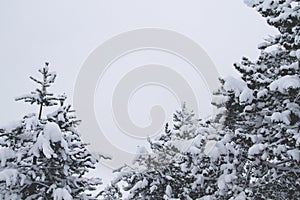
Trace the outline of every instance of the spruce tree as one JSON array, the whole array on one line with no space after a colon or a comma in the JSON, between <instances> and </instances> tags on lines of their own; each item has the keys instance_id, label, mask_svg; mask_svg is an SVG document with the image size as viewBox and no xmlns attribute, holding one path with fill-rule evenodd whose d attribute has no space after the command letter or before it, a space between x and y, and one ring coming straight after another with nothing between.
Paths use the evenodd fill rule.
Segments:
<instances>
[{"instance_id":1,"label":"spruce tree","mask_svg":"<svg viewBox=\"0 0 300 200\"><path fill-rule=\"evenodd\" d=\"M123 171L112 184L114 186L122 181L126 183L124 190L129 192L129 199L232 199L300 199L300 77L300 2L296 0L246 0L247 5L253 7L267 19L268 24L276 28L280 34L267 38L265 42L259 45L260 53L258 59L254 62L244 57L241 62L234 65L235 69L240 73L241 79L230 77L220 79L222 85L216 93L214 104L220 111L216 118L207 123L196 123L185 130L184 119L190 119L177 112L175 119L175 130L166 129L165 133L157 140L149 141L154 154L142 156L138 163L145 168L139 172L136 168ZM187 141L191 139L185 135L192 135L193 143L187 151L180 151L175 141L182 136ZM187 129L190 134L185 134Z\"/></svg>"},{"instance_id":2,"label":"spruce tree","mask_svg":"<svg viewBox=\"0 0 300 200\"><path fill-rule=\"evenodd\" d=\"M273 37L267 38L265 43L259 45L261 52L257 61L253 62L246 58L243 58L242 62L235 64L235 68L240 72L242 80L224 79L222 88L218 91L228 100L224 104L226 111L226 116L224 122L225 127L229 128L233 134L231 142L238 153L233 158L238 161L234 166L237 173L237 178L233 182L245 197L260 199L299 199L300 195L299 191L300 187L300 143L299 132L300 106L299 96L300 92L299 61L299 46L298 42L299 32L299 12L300 6L298 1L254 1L248 0L247 4L255 8L266 18L268 23L278 29L279 34Z\"/></svg>"},{"instance_id":3,"label":"spruce tree","mask_svg":"<svg viewBox=\"0 0 300 200\"><path fill-rule=\"evenodd\" d=\"M216 128L211 123L195 119L193 112L187 110L185 104L180 111L176 111L173 120L173 128L169 130L169 125L167 124L164 132L157 138L152 140L148 140L151 148L151 153L140 155L135 161L135 165L131 166L125 166L121 169L117 171L117 176L106 189L102 192L101 199L108 199L106 194L114 195L119 194L119 190L124 195L122 199L177 199L194 199L212 194L216 191L217 185L217 179L218 173L215 173L219 168L218 164L207 161L216 155L208 155L204 153L206 144L206 141L216 139Z\"/></svg>"},{"instance_id":4,"label":"spruce tree","mask_svg":"<svg viewBox=\"0 0 300 200\"><path fill-rule=\"evenodd\" d=\"M39 105L38 113L28 114L18 123L9 128L4 128L0 136L0 143L1 147L0 152L1 161L0 176L0 199L22 199L27 200L36 199L40 200L49 199L61 200L82 199L94 199L91 194L91 191L95 190L96 186L100 184L100 180L96 178L87 178L85 175L89 170L95 168L96 161L88 151L85 144L83 143L77 130L80 120L77 120L73 110L66 102L66 97L63 95L55 95L48 90L55 80L57 74L49 71L48 63L38 71L42 76L42 80L33 77L29 77L41 87L27 95L24 95L16 99ZM46 114L43 109L52 106L57 107L50 113Z\"/></svg>"}]
</instances>

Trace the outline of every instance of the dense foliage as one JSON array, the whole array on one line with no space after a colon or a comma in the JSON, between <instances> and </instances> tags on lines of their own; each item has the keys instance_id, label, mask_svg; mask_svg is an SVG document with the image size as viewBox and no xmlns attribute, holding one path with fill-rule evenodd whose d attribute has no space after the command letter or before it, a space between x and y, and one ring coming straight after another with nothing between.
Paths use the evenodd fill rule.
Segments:
<instances>
[{"instance_id":1,"label":"dense foliage","mask_svg":"<svg viewBox=\"0 0 300 200\"><path fill-rule=\"evenodd\" d=\"M123 190L123 198L134 199L288 199L300 199L300 193L300 76L300 33L300 2L296 0L247 0L246 3L257 10L261 15L267 19L268 24L278 29L278 35L267 38L265 42L259 45L261 52L257 60L253 62L246 58L233 66L241 74L241 79L231 77L220 79L222 85L215 95L213 104L219 108L219 114L208 122L194 119L191 113L186 111L185 107L174 116L174 127L171 131L166 127L165 133L155 140L149 141L152 151L150 155L142 155L137 159L138 165L124 168L108 188L121 188L117 191ZM117 190L107 190L105 194L112 193Z\"/></svg>"},{"instance_id":2,"label":"dense foliage","mask_svg":"<svg viewBox=\"0 0 300 200\"><path fill-rule=\"evenodd\" d=\"M27 95L22 96L16 99L39 105L39 114L34 113L26 115L23 119L18 122L6 127L1 130L0 139L0 157L1 161L0 172L0 199L7 200L15 200L24 199L29 200L33 199L37 200L52 199L56 200L87 199L93 199L89 191L95 190L100 181L99 179L91 179L84 176L90 169L94 168L96 161L87 150L85 145L81 140L79 134L76 129L80 121L76 119L74 112L69 105L65 103L66 98L64 95L56 96L47 90L53 84L56 77L56 73L50 72L47 64L39 70L42 76L42 80L30 77L33 81L39 84L39 88ZM57 106L52 112L44 116L42 114L43 109L50 106Z\"/></svg>"}]
</instances>

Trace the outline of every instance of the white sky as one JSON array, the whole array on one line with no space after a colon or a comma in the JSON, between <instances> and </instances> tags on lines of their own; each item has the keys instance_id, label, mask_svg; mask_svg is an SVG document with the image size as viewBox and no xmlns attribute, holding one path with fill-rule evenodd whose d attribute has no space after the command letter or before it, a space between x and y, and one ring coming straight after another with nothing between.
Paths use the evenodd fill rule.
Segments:
<instances>
[{"instance_id":1,"label":"white sky","mask_svg":"<svg viewBox=\"0 0 300 200\"><path fill-rule=\"evenodd\" d=\"M143 0L134 0L120 1L115 0L81 1L77 0L57 1L35 1L31 0L23 1L0 1L0 70L0 89L1 93L0 112L0 124L2 125L12 120L20 119L26 113L33 109L28 105L14 102L14 98L29 91L33 88L32 82L28 79L29 75L37 75L37 69L46 61L50 62L53 70L57 71L58 75L54 90L60 92L66 92L71 100L76 78L83 63L92 51L102 43L115 35L138 28L153 27L173 30L189 37L199 44L208 54L215 64L219 72L223 76L231 75L236 76L232 64L239 61L243 55L255 59L259 53L256 47L268 34L275 34L274 30L267 25L262 17L252 9L245 6L241 0L226 1L214 0L207 1L199 0L182 1L176 0L153 0L149 1Z\"/></svg>"}]
</instances>

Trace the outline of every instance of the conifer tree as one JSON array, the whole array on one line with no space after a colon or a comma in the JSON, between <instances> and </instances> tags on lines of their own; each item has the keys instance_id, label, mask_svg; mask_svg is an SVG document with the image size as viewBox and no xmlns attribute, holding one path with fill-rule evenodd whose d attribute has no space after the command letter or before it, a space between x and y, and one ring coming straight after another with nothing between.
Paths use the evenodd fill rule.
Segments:
<instances>
[{"instance_id":1,"label":"conifer tree","mask_svg":"<svg viewBox=\"0 0 300 200\"><path fill-rule=\"evenodd\" d=\"M173 198L184 199L195 199L202 196L213 194L216 190L218 173L215 173L219 167L215 163L207 162L215 155L205 155L204 150L206 145L206 141L213 139L211 135L216 135L216 130L212 123L205 122L195 119L193 112L187 110L184 104L181 111L177 111L174 115L173 128L169 129L168 123L165 130L158 138L149 141L152 153L140 155L135 161L136 165L130 166L125 166L117 172L117 176L106 189L102 193L106 195L100 195L101 199L108 199L106 194L114 195L118 191L124 191L120 194L127 194L122 199L169 199ZM117 190L111 190L114 188L120 188Z\"/></svg>"},{"instance_id":2,"label":"conifer tree","mask_svg":"<svg viewBox=\"0 0 300 200\"><path fill-rule=\"evenodd\" d=\"M96 178L87 178L85 175L89 170L94 168L96 161L88 151L85 144L83 143L77 130L80 121L76 119L74 112L66 102L66 97L63 95L56 96L48 91L49 87L54 83L56 77L55 73L49 71L48 62L46 65L39 70L42 76L42 80L31 77L29 77L41 87L30 93L30 94L19 97L15 100L22 100L39 106L39 112L27 115L18 123L8 128L4 128L0 136L0 157L2 161L0 171L0 199L22 199L27 200L36 199L40 200L49 199L61 200L82 199L94 199L91 194L91 191L95 190L97 185L100 184L100 180ZM49 106L56 106L53 112L46 114L42 109Z\"/></svg>"},{"instance_id":3,"label":"conifer tree","mask_svg":"<svg viewBox=\"0 0 300 200\"><path fill-rule=\"evenodd\" d=\"M235 68L240 72L242 78L241 82L232 78L224 79L223 85L220 91L227 100L224 105L226 109L226 117L224 125L231 130L233 134L231 142L238 153L234 158L237 162L233 165L236 171L237 177L233 182L244 197L259 199L299 199L300 195L299 191L300 185L300 140L299 135L300 104L299 97L300 91L299 62L299 46L298 42L299 32L299 12L300 6L298 1L255 1L248 0L247 4L257 9L263 16L267 18L267 22L278 29L279 34L273 37L268 38L264 43L259 45L261 53L257 61L253 62L244 57L241 63L235 64Z\"/></svg>"},{"instance_id":4,"label":"conifer tree","mask_svg":"<svg viewBox=\"0 0 300 200\"><path fill-rule=\"evenodd\" d=\"M276 28L280 34L267 38L265 42L259 45L261 52L257 60L253 62L244 57L241 62L234 65L236 69L241 75L241 79L229 77L220 79L222 85L216 94L214 105L218 107L220 112L211 123L193 124L189 129L194 142L186 152L172 151L169 147L175 147L173 138L184 137L187 141L182 124L188 124L180 120L189 119L178 113L175 118L175 131L166 129L165 133L156 141L150 141L154 154L149 161L146 156L139 160L140 166L151 166L139 172L136 168L120 173L114 184L124 180L127 185L124 190L129 191L129 199L232 199L300 199L300 78L300 2L296 0L244 0L248 5L254 8L267 19L268 24ZM159 155L167 155L166 151L173 152L169 164L163 162L166 157ZM163 165L148 165L154 161Z\"/></svg>"}]
</instances>

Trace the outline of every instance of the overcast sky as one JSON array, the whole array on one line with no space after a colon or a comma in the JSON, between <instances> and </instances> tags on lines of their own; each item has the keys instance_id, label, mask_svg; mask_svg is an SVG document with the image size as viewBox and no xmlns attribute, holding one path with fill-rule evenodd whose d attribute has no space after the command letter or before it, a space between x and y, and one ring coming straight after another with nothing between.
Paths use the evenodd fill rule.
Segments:
<instances>
[{"instance_id":1,"label":"overcast sky","mask_svg":"<svg viewBox=\"0 0 300 200\"><path fill-rule=\"evenodd\" d=\"M1 27L0 36L0 84L1 98L0 108L1 112L0 123L2 125L10 121L19 119L27 112L36 109L22 103L14 103L14 98L29 91L33 88L32 82L28 80L28 75L37 75L37 70L45 61L49 61L52 69L57 72L58 76L54 91L66 92L71 100L77 76L83 63L94 49L112 37L121 33L139 28L152 27L173 30L190 38L199 44L211 58L218 70L221 76L237 75L233 69L232 64L239 61L243 55L255 59L258 55L257 45L269 34L274 34L275 30L269 27L261 16L252 9L245 6L241 0L224 1L216 0L205 1L201 0L180 1L176 0L153 0L149 1L143 0L118 0L79 1L75 0L61 1L19 1L11 0L9 1L0 1L0 23Z\"/></svg>"}]
</instances>

